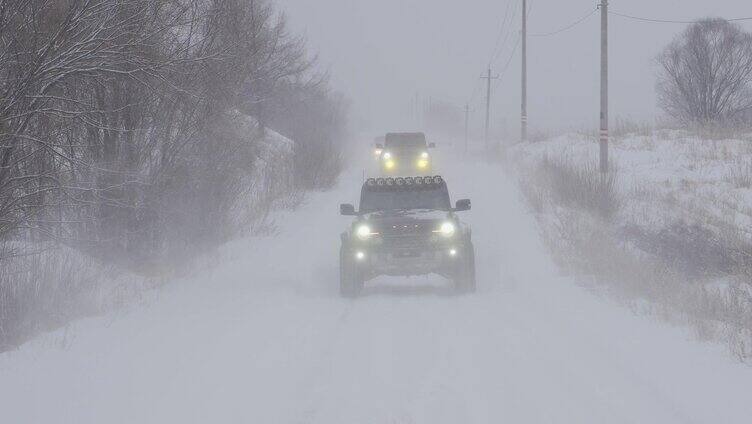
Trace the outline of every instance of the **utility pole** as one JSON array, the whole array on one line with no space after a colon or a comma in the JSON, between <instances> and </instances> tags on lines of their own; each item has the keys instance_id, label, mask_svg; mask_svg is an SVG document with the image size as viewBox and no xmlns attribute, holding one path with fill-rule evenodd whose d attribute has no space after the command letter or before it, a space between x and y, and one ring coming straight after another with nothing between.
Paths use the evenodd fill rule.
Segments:
<instances>
[{"instance_id":1,"label":"utility pole","mask_svg":"<svg viewBox=\"0 0 752 424\"><path fill-rule=\"evenodd\" d=\"M522 42L521 63L522 61L521 82L521 141L523 142L527 141L527 0L522 0L522 35L521 33Z\"/></svg>"},{"instance_id":2,"label":"utility pole","mask_svg":"<svg viewBox=\"0 0 752 424\"><path fill-rule=\"evenodd\" d=\"M415 121L416 129L420 129L420 111L419 98L419 94L416 90L415 96L414 103Z\"/></svg>"},{"instance_id":3,"label":"utility pole","mask_svg":"<svg viewBox=\"0 0 752 424\"><path fill-rule=\"evenodd\" d=\"M608 153L609 131L608 98L608 0L601 0L600 6L601 12L601 71L600 124L600 171L604 173L608 172Z\"/></svg>"},{"instance_id":4,"label":"utility pole","mask_svg":"<svg viewBox=\"0 0 752 424\"><path fill-rule=\"evenodd\" d=\"M489 66L487 76L481 76L481 79L487 79L486 107L485 130L484 140L486 152L489 148L488 142L489 142L490 109L491 97L491 81L499 78L498 75L492 77L490 65Z\"/></svg>"},{"instance_id":5,"label":"utility pole","mask_svg":"<svg viewBox=\"0 0 752 424\"><path fill-rule=\"evenodd\" d=\"M469 104L465 104L465 118L464 139L464 152L466 156L468 152L468 144L469 122Z\"/></svg>"}]
</instances>

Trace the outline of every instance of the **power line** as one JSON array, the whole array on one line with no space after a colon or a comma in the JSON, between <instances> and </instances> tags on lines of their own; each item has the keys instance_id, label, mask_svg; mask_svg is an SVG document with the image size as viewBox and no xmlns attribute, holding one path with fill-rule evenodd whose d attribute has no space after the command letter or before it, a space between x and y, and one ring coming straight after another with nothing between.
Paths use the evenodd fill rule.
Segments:
<instances>
[{"instance_id":1,"label":"power line","mask_svg":"<svg viewBox=\"0 0 752 424\"><path fill-rule=\"evenodd\" d=\"M504 13L494 47L492 51L488 62L489 66L496 61L506 45L509 37L509 28L513 20L517 13L518 8L516 3L510 17L510 3L508 3ZM475 102L476 98L480 91L481 84L476 83L470 95L467 103L472 104Z\"/></svg>"},{"instance_id":2,"label":"power line","mask_svg":"<svg viewBox=\"0 0 752 424\"><path fill-rule=\"evenodd\" d=\"M515 4L515 8L513 13L510 17L509 21L505 25L505 29L506 29L503 41L499 47L494 53L491 58L490 63L495 62L502 53L507 45L509 38L510 32L509 30L512 24L512 22L517 13L517 7Z\"/></svg>"},{"instance_id":3,"label":"power line","mask_svg":"<svg viewBox=\"0 0 752 424\"><path fill-rule=\"evenodd\" d=\"M490 115L491 93L491 81L495 79L499 79L498 75L492 77L490 64L487 72L487 76L481 76L481 79L485 79L487 84L486 101L486 108L485 131L485 146L488 150L488 143L490 120Z\"/></svg>"},{"instance_id":4,"label":"power line","mask_svg":"<svg viewBox=\"0 0 752 424\"><path fill-rule=\"evenodd\" d=\"M527 141L527 80L528 82L527 73L527 21L529 16L527 13L527 1L523 0L523 13L521 37L522 39L522 49L521 72L521 141L523 142Z\"/></svg>"},{"instance_id":5,"label":"power line","mask_svg":"<svg viewBox=\"0 0 752 424\"><path fill-rule=\"evenodd\" d=\"M501 77L497 80L495 84L496 84L495 88L502 82L503 78L506 74L507 69L508 69L515 54L520 44L521 36L518 34L516 41L511 52L500 73Z\"/></svg>"},{"instance_id":6,"label":"power line","mask_svg":"<svg viewBox=\"0 0 752 424\"><path fill-rule=\"evenodd\" d=\"M501 70L501 74L502 76L507 73L507 69L509 69L509 65L512 63L512 59L514 59L514 54L517 53L517 49L520 45L520 36L518 33L517 37L517 41L515 41L514 46L513 48L512 46L512 53L509 54L509 58L507 60L504 64L504 66Z\"/></svg>"},{"instance_id":7,"label":"power line","mask_svg":"<svg viewBox=\"0 0 752 424\"><path fill-rule=\"evenodd\" d=\"M609 14L629 19L645 22L654 23L686 24L693 24L702 22L704 20L693 20L689 21L681 20L676 20L660 19L641 17L610 11ZM728 19L724 18L719 18L731 22L752 20L752 17L741 17L739 18L732 18Z\"/></svg>"},{"instance_id":8,"label":"power line","mask_svg":"<svg viewBox=\"0 0 752 424\"><path fill-rule=\"evenodd\" d=\"M494 60L493 58L497 55L499 50L502 45L502 36L504 39L504 45L509 34L507 22L509 15L510 3L508 3L505 9L504 18L502 19L495 45L492 51L490 61ZM513 14L516 14L516 8L515 10Z\"/></svg>"},{"instance_id":9,"label":"power line","mask_svg":"<svg viewBox=\"0 0 752 424\"><path fill-rule=\"evenodd\" d=\"M601 0L599 6L601 14L601 50L600 83L600 121L599 144L599 171L604 174L608 171L609 124L609 102L608 97L609 93L608 78L608 24L609 0Z\"/></svg>"},{"instance_id":10,"label":"power line","mask_svg":"<svg viewBox=\"0 0 752 424\"><path fill-rule=\"evenodd\" d=\"M567 31L573 28L582 23L595 14L599 9L595 8L587 14L578 19L570 24L557 30L551 32L543 33L531 33L527 35L537 37L546 37L556 35L563 32Z\"/></svg>"},{"instance_id":11,"label":"power line","mask_svg":"<svg viewBox=\"0 0 752 424\"><path fill-rule=\"evenodd\" d=\"M491 80L496 79L495 85L499 85L500 77L491 77L490 69L492 64L494 63L505 49L510 33L509 29L518 10L518 5L515 1L515 5L510 17L509 11L510 7L508 2L504 14L489 62L488 68L488 73L486 77L480 77L487 79L486 112L486 140L488 137L489 114L490 100ZM503 72L506 72L513 58L519 44L520 38L518 33L517 39L510 55L503 68ZM476 83L471 94L467 104L473 104L479 92L480 84ZM527 11L528 17L532 10L530 6Z\"/></svg>"},{"instance_id":12,"label":"power line","mask_svg":"<svg viewBox=\"0 0 752 424\"><path fill-rule=\"evenodd\" d=\"M481 84L480 80L478 80L475 85L473 90L470 96L470 100L468 102L469 104L473 104L479 92L479 90L482 84Z\"/></svg>"}]
</instances>

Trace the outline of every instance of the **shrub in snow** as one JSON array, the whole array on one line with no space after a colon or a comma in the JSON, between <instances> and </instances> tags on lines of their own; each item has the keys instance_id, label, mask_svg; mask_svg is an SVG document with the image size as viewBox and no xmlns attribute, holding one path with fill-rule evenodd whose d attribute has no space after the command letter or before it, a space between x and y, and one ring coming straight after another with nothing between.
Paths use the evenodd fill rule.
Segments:
<instances>
[{"instance_id":1,"label":"shrub in snow","mask_svg":"<svg viewBox=\"0 0 752 424\"><path fill-rule=\"evenodd\" d=\"M590 162L577 163L571 158L559 156L555 157L545 156L539 165L538 178L543 178L551 188L551 195L564 205L577 207L604 218L610 218L618 207L620 199L617 190L617 175L615 166L610 166L610 171L604 174L600 172L596 163Z\"/></svg>"}]
</instances>

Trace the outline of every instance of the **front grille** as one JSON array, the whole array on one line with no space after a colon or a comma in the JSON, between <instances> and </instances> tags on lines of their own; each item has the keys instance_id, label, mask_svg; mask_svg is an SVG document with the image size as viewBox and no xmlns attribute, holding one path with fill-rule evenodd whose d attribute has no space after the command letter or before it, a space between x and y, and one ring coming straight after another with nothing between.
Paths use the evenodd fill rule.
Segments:
<instances>
[{"instance_id":1,"label":"front grille","mask_svg":"<svg viewBox=\"0 0 752 424\"><path fill-rule=\"evenodd\" d=\"M434 227L424 224L417 223L411 224L400 224L386 225L380 229L383 237L388 238L393 237L397 238L404 237L411 237L427 235L431 235Z\"/></svg>"},{"instance_id":2,"label":"front grille","mask_svg":"<svg viewBox=\"0 0 752 424\"><path fill-rule=\"evenodd\" d=\"M384 246L388 248L404 248L423 247L429 244L433 235L433 226L427 223L419 222L406 222L402 223L385 224L380 230Z\"/></svg>"}]
</instances>

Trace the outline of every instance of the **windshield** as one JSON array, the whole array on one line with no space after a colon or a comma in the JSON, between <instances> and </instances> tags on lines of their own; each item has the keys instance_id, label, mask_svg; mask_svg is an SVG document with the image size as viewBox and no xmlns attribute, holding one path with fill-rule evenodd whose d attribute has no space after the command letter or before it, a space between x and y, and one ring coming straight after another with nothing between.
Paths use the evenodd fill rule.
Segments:
<instances>
[{"instance_id":1,"label":"windshield","mask_svg":"<svg viewBox=\"0 0 752 424\"><path fill-rule=\"evenodd\" d=\"M426 143L425 136L421 134L390 134L386 136L385 145L387 148L398 149L415 149L426 148Z\"/></svg>"},{"instance_id":2,"label":"windshield","mask_svg":"<svg viewBox=\"0 0 752 424\"><path fill-rule=\"evenodd\" d=\"M435 188L416 190L390 190L378 191L364 190L361 197L360 209L361 213L366 213L380 211L417 209L440 210L449 211L451 207L449 196L445 186Z\"/></svg>"},{"instance_id":3,"label":"windshield","mask_svg":"<svg viewBox=\"0 0 752 424\"><path fill-rule=\"evenodd\" d=\"M397 142L390 142L392 143L386 142L385 147L390 149L397 150L403 149L404 150L411 150L426 149L426 142L410 141L401 141Z\"/></svg>"}]
</instances>

